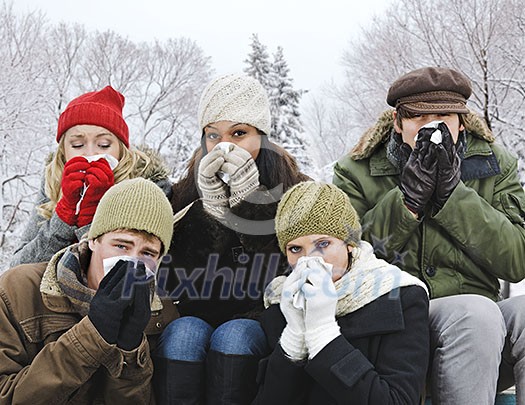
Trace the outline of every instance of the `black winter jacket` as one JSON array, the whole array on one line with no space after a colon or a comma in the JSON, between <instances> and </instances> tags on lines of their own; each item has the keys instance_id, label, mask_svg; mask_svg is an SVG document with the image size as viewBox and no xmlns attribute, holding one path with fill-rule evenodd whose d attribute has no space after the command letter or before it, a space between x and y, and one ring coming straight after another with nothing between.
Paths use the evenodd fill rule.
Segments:
<instances>
[{"instance_id":1,"label":"black winter jacket","mask_svg":"<svg viewBox=\"0 0 525 405\"><path fill-rule=\"evenodd\" d=\"M278 305L272 305L261 315L261 321L273 351L269 357L260 362L258 381L260 389L254 404L312 405L329 404L362 405L418 404L423 390L429 358L428 300L426 292L419 286L409 286L393 291L400 294L387 294L354 312L337 319L342 335L332 341L310 361L295 363L288 359L277 342L286 324Z\"/></svg>"}]
</instances>

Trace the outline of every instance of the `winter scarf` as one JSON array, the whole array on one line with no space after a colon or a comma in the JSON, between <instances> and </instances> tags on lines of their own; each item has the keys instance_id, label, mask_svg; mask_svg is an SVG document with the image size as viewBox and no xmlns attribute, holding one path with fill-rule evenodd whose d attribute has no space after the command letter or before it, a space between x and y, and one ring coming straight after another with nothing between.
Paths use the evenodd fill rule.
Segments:
<instances>
[{"instance_id":1,"label":"winter scarf","mask_svg":"<svg viewBox=\"0 0 525 405\"><path fill-rule=\"evenodd\" d=\"M342 317L359 309L388 293L397 294L397 288L413 285L418 285L428 291L426 286L422 281L381 259L376 258L372 247L368 242L360 241L359 245L352 250L353 262L349 271L341 278L335 282L338 299L336 311L336 317ZM286 276L279 276L272 281L265 290L264 301L265 307L280 303L281 293Z\"/></svg>"}]
</instances>

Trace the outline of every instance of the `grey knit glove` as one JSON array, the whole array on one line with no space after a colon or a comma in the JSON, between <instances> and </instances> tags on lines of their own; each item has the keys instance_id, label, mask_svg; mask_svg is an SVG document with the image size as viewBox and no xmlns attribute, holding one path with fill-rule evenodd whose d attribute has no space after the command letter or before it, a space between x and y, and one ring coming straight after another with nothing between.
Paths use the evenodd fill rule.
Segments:
<instances>
[{"instance_id":1,"label":"grey knit glove","mask_svg":"<svg viewBox=\"0 0 525 405\"><path fill-rule=\"evenodd\" d=\"M201 159L198 170L198 186L201 192L204 210L213 216L219 218L223 218L225 213L228 208L228 190L226 185L216 174L224 163L224 151L219 148L214 148L206 155Z\"/></svg>"},{"instance_id":2,"label":"grey knit glove","mask_svg":"<svg viewBox=\"0 0 525 405\"><path fill-rule=\"evenodd\" d=\"M249 152L238 146L234 146L233 150L224 155L225 162L221 169L225 173L227 173L230 177L229 183L230 187L230 192L229 203L232 208L236 206L251 193L259 187L259 173L255 162Z\"/></svg>"}]
</instances>

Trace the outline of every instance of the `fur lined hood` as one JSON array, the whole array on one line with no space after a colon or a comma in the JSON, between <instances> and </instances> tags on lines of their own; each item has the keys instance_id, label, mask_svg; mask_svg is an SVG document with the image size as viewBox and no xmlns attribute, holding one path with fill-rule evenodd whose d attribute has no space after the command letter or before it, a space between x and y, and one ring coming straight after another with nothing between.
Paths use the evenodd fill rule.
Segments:
<instances>
[{"instance_id":1,"label":"fur lined hood","mask_svg":"<svg viewBox=\"0 0 525 405\"><path fill-rule=\"evenodd\" d=\"M351 151L349 156L354 160L361 160L370 157L379 145L387 141L390 134L393 130L394 123L393 116L393 108L383 112L378 119L376 123L365 132ZM477 114L471 112L466 116L465 123L466 132L475 137L485 140L490 143L494 142L495 138L483 119Z\"/></svg>"}]
</instances>

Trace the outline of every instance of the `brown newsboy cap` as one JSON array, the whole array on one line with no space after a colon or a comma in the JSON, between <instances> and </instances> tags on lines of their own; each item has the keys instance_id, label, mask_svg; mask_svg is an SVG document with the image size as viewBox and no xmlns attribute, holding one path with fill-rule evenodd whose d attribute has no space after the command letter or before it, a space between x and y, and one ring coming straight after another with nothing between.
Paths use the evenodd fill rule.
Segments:
<instances>
[{"instance_id":1,"label":"brown newsboy cap","mask_svg":"<svg viewBox=\"0 0 525 405\"><path fill-rule=\"evenodd\" d=\"M459 72L448 68L438 67L426 67L414 70L402 76L395 81L390 88L387 95L387 103L391 106L397 108L402 106L410 112L426 114L433 113L468 113L469 111L466 106L466 100L470 97L472 90L470 81L466 76Z\"/></svg>"}]
</instances>

